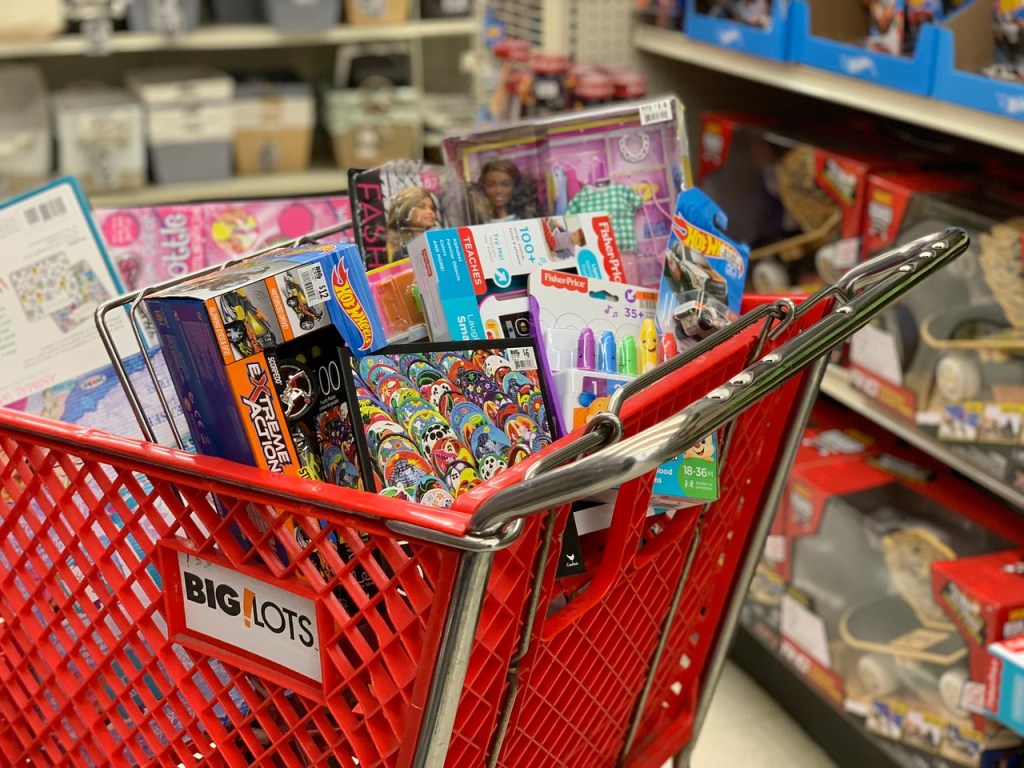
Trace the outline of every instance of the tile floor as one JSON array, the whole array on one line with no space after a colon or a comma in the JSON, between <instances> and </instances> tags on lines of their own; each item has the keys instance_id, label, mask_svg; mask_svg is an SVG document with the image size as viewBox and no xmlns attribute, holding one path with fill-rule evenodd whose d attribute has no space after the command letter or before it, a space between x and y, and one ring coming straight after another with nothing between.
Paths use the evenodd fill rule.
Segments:
<instances>
[{"instance_id":1,"label":"tile floor","mask_svg":"<svg viewBox=\"0 0 1024 768\"><path fill-rule=\"evenodd\" d=\"M730 662L725 669L693 756L691 768L723 768L727 766L742 766L746 768L835 768L835 764L783 709L743 671Z\"/></svg>"}]
</instances>

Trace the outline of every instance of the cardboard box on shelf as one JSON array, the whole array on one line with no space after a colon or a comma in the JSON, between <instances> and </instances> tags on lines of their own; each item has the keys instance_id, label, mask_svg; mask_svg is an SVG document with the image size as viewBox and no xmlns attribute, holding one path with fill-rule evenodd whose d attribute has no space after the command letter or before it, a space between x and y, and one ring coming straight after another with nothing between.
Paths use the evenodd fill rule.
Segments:
<instances>
[{"instance_id":1,"label":"cardboard box on shelf","mask_svg":"<svg viewBox=\"0 0 1024 768\"><path fill-rule=\"evenodd\" d=\"M934 277L925 290L915 289L855 337L850 344L851 383L859 390L951 446L1001 481L1024 487L1024 439L1020 423L1024 409L1024 365L1020 360L1024 322L1024 303L1020 273L1024 243L1024 201L1012 188L997 189L989 178L978 183L941 175L913 174L884 174L870 178L865 224L865 253L866 257L952 225L965 228L973 245L965 255Z\"/></svg>"},{"instance_id":2,"label":"cardboard box on shelf","mask_svg":"<svg viewBox=\"0 0 1024 768\"><path fill-rule=\"evenodd\" d=\"M1012 698L1012 684L1000 686L1000 671L1011 665L998 661L999 654L991 655L989 651L992 645L1024 636L1024 550L1007 550L988 555L932 564L932 579L936 601L959 629L968 646L968 677L960 688L958 700L960 709L973 714L974 727L980 730L985 727L985 717L990 716L1010 725L1019 724L1024 711L1019 712L1014 722L1011 709L1000 706L1003 698Z\"/></svg>"},{"instance_id":3,"label":"cardboard box on shelf","mask_svg":"<svg viewBox=\"0 0 1024 768\"><path fill-rule=\"evenodd\" d=\"M868 174L888 169L908 169L929 159L927 153L918 147L873 135L869 150L864 143L849 138L849 125L840 130L826 122L812 137L785 126L768 116L709 112L702 115L700 159L698 177L700 187L726 212L729 236L752 247L748 286L760 293L780 293L800 285L804 290L836 279L860 260L862 226Z\"/></svg>"},{"instance_id":4,"label":"cardboard box on shelf","mask_svg":"<svg viewBox=\"0 0 1024 768\"><path fill-rule=\"evenodd\" d=\"M930 569L948 562L1021 544L1019 518L944 468L913 451L889 447L795 463L788 487L784 524L789 542L787 588L780 600L779 654L830 704L862 720L866 730L882 739L895 741L921 755L920 765L994 765L996 760L1021 755L1019 741L991 723L978 723L960 706L963 687L970 678L967 641L933 595Z\"/></svg>"}]
</instances>

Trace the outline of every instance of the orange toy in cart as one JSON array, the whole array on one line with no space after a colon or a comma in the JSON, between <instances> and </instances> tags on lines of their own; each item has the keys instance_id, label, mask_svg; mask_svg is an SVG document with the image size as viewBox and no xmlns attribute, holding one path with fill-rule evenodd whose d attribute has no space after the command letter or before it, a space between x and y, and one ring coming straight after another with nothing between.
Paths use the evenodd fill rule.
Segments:
<instances>
[{"instance_id":1,"label":"orange toy in cart","mask_svg":"<svg viewBox=\"0 0 1024 768\"><path fill-rule=\"evenodd\" d=\"M308 766L338 764L479 766L494 747L503 766L598 766L657 766L689 742L704 714L709 686L724 659L728 595L737 593L758 520L802 420L807 369L879 306L963 250L963 238L951 231L926 251L905 254L910 266L823 319L830 302L756 307L679 369L669 363L621 408L624 439L601 449L602 433L575 434L462 496L451 510L434 509L332 486L304 483L251 469L0 411L0 484L12 504L0 525L0 747L13 762L52 765ZM652 472L661 462L738 415L725 465L741 477L705 515L695 510L646 522ZM568 501L609 483L623 486L607 542L586 576L555 583L554 572ZM522 683L504 721L500 716L513 657ZM762 332L767 318L790 318L775 339ZM596 451L566 468L563 449ZM306 547L287 531L286 520L306 533ZM549 510L546 542L539 510Z\"/></svg>"}]
</instances>

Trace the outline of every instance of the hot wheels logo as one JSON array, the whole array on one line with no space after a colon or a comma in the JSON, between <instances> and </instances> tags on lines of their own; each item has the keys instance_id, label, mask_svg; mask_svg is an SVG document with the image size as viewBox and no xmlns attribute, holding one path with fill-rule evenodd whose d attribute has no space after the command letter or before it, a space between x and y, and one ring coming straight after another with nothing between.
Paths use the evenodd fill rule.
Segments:
<instances>
[{"instance_id":1,"label":"hot wheels logo","mask_svg":"<svg viewBox=\"0 0 1024 768\"><path fill-rule=\"evenodd\" d=\"M250 362L245 369L252 389L249 395L241 398L241 402L249 409L248 417L259 442L260 451L269 471L279 473L292 464L292 460L275 406L275 397L269 381L269 374L259 362Z\"/></svg>"},{"instance_id":2,"label":"hot wheels logo","mask_svg":"<svg viewBox=\"0 0 1024 768\"><path fill-rule=\"evenodd\" d=\"M373 338L373 331L372 324L368 315L350 282L346 267L343 263L338 263L332 273L332 284L335 296L339 305L356 329L362 340L359 350L364 352L370 348Z\"/></svg>"}]
</instances>

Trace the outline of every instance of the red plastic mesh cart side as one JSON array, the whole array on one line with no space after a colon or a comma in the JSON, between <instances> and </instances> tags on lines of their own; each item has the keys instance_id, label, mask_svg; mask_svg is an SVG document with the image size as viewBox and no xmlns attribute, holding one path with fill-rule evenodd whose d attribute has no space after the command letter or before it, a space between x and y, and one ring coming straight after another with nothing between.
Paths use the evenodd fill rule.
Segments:
<instances>
[{"instance_id":1,"label":"red plastic mesh cart side","mask_svg":"<svg viewBox=\"0 0 1024 768\"><path fill-rule=\"evenodd\" d=\"M693 743L756 555L827 353L894 298L967 248L964 233L950 230L864 266L842 284L800 305L768 301L691 353L643 377L618 398L609 414L462 498L453 510L438 510L322 484L299 483L229 463L0 410L0 646L0 749L11 763L44 766L532 766L654 766ZM715 504L647 518L654 469L712 431L719 432L724 494ZM556 581L555 560L570 501L617 485L619 489L611 529L588 539L586 576Z\"/></svg>"}]
</instances>

